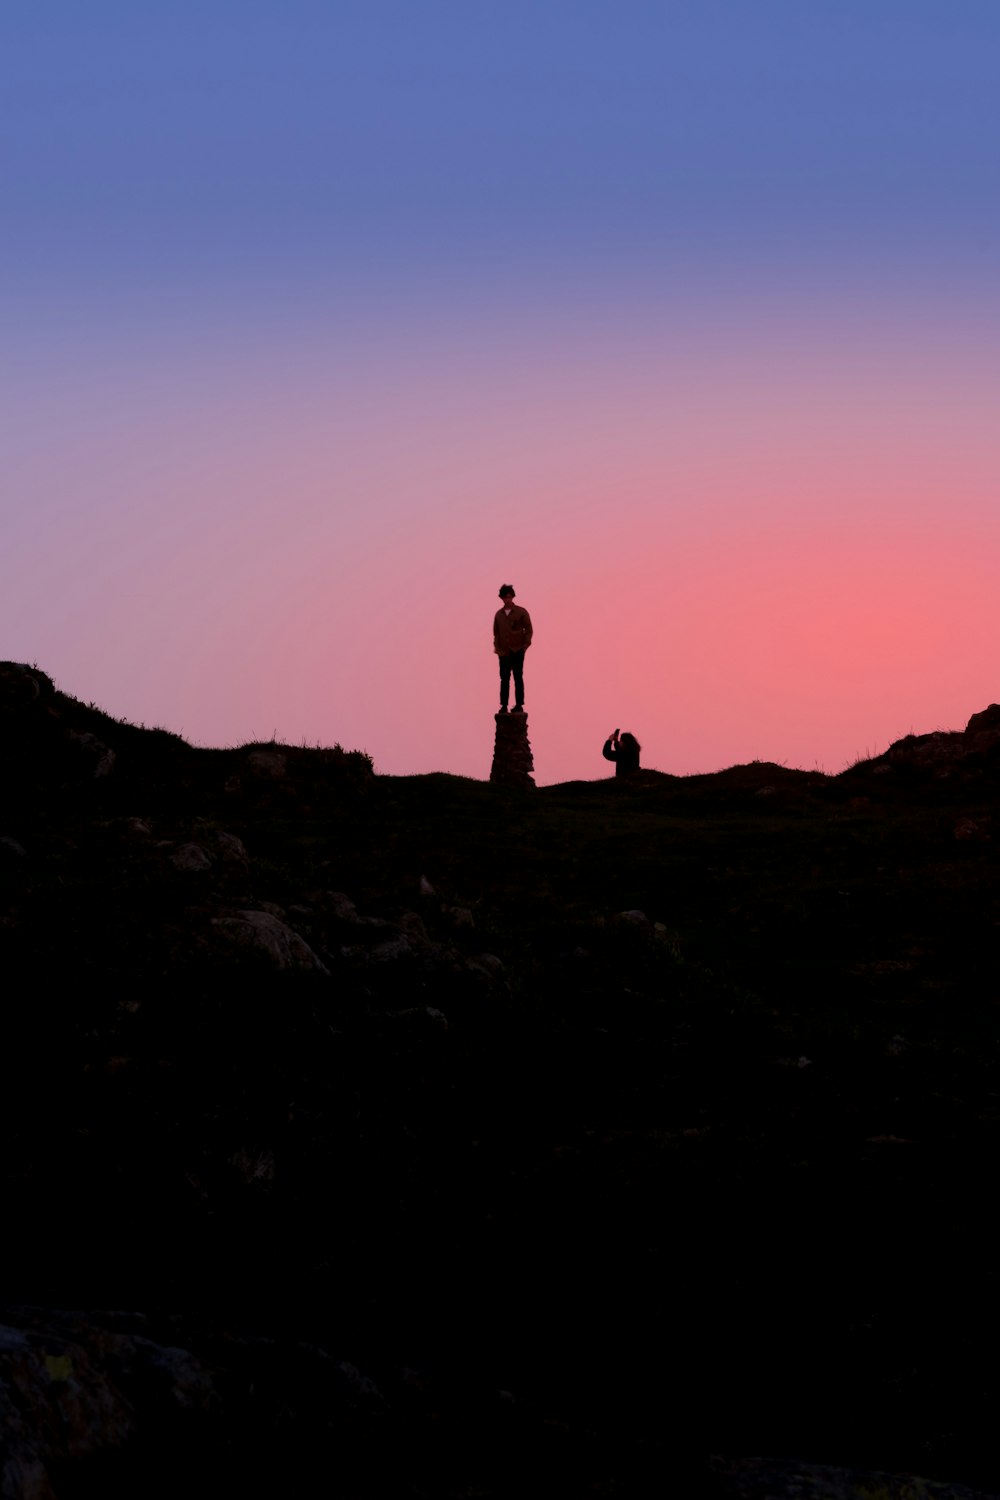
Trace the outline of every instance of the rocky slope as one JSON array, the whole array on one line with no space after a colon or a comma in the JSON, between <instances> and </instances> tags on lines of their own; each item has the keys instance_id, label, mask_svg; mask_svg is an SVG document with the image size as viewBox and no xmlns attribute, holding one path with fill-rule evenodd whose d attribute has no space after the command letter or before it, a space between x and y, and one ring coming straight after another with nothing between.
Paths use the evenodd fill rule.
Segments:
<instances>
[{"instance_id":1,"label":"rocky slope","mask_svg":"<svg viewBox=\"0 0 1000 1500\"><path fill-rule=\"evenodd\" d=\"M918 1494L900 1475L923 1474L926 1495L1000 1491L993 1443L997 1309L990 1193L1000 1120L996 1014L1000 886L993 818L1000 778L1000 708L975 716L963 733L912 737L837 778L755 764L704 777L642 776L535 790L444 777L378 778L360 753L269 744L211 751L114 719L63 694L36 668L0 665L0 1047L6 1306L0 1308L0 1406L7 1437L0 1495L211 1493L235 1483L301 1493L309 1467L325 1463L329 1493L351 1495L652 1494L770 1495Z\"/></svg>"}]
</instances>

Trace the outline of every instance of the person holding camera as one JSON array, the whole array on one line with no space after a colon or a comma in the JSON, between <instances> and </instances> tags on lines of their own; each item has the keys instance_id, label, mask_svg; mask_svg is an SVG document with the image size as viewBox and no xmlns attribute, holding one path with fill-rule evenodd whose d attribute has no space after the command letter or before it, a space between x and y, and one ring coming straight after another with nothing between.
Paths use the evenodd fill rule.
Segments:
<instances>
[{"instance_id":1,"label":"person holding camera","mask_svg":"<svg viewBox=\"0 0 1000 1500\"><path fill-rule=\"evenodd\" d=\"M638 771L640 767L640 756L641 746L634 736L627 731L622 735L617 727L605 742L602 753L604 758L615 763L616 769L616 777L628 776Z\"/></svg>"}]
</instances>

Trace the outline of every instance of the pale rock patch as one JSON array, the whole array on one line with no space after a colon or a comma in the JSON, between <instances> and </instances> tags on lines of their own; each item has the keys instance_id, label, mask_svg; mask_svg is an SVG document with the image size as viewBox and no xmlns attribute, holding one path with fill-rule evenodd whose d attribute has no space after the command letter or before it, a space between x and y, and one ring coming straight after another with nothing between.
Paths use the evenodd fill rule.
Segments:
<instances>
[{"instance_id":1,"label":"pale rock patch","mask_svg":"<svg viewBox=\"0 0 1000 1500\"><path fill-rule=\"evenodd\" d=\"M228 940L241 947L254 949L268 957L276 969L313 971L325 974L329 971L301 936L269 912L258 910L243 910L233 916L213 919L213 923Z\"/></svg>"}]
</instances>

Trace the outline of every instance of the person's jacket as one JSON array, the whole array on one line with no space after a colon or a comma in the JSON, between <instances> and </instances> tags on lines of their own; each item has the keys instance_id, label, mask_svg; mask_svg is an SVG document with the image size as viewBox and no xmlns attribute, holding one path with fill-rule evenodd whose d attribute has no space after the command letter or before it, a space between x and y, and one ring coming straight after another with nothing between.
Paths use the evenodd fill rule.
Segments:
<instances>
[{"instance_id":1,"label":"person's jacket","mask_svg":"<svg viewBox=\"0 0 1000 1500\"><path fill-rule=\"evenodd\" d=\"M514 604L508 616L504 608L499 609L494 618L494 650L498 656L504 656L512 652L526 650L532 639L532 624L527 610Z\"/></svg>"}]
</instances>

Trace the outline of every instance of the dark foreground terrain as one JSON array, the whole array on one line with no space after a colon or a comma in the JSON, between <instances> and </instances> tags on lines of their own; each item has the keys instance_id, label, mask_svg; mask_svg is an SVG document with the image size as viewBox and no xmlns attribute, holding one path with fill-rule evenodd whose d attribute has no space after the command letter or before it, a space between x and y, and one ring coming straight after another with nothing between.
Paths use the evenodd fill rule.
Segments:
<instances>
[{"instance_id":1,"label":"dark foreground terrain","mask_svg":"<svg viewBox=\"0 0 1000 1500\"><path fill-rule=\"evenodd\" d=\"M580 783L518 793L454 777L378 778L362 754L270 744L197 751L170 734L124 724L59 693L39 670L0 665L0 1085L4 1272L0 1313L0 1497L238 1493L359 1497L957 1495L1000 1490L996 1187L1000 1117L1000 821L1000 709L986 711L962 734L913 737L836 778L757 763L708 776Z\"/></svg>"}]
</instances>

